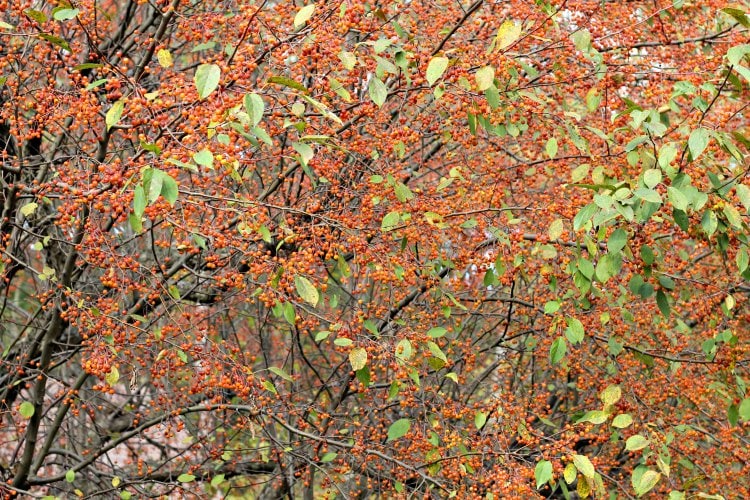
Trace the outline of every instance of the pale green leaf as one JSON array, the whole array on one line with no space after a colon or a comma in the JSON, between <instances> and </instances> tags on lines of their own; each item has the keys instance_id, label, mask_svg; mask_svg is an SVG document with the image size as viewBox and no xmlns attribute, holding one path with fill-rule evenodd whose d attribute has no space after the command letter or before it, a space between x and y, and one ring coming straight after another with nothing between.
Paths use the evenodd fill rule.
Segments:
<instances>
[{"instance_id":1,"label":"pale green leaf","mask_svg":"<svg viewBox=\"0 0 750 500\"><path fill-rule=\"evenodd\" d=\"M633 475L633 487L636 493L639 497L644 495L654 488L660 479L662 474L651 470L647 470L641 474L636 478L635 471Z\"/></svg>"},{"instance_id":2,"label":"pale green leaf","mask_svg":"<svg viewBox=\"0 0 750 500\"><path fill-rule=\"evenodd\" d=\"M215 64L202 64L197 67L194 77L194 82L200 99L204 99L210 95L217 88L221 78L221 70L219 66Z\"/></svg>"},{"instance_id":3,"label":"pale green leaf","mask_svg":"<svg viewBox=\"0 0 750 500\"><path fill-rule=\"evenodd\" d=\"M612 422L612 426L616 428L625 428L631 425L633 421L632 415L627 414L620 414L615 416Z\"/></svg>"},{"instance_id":4,"label":"pale green leaf","mask_svg":"<svg viewBox=\"0 0 750 500\"><path fill-rule=\"evenodd\" d=\"M396 228L400 222L400 213L396 211L392 211L387 214L382 220L381 225L381 231L386 232L390 231Z\"/></svg>"},{"instance_id":5,"label":"pale green leaf","mask_svg":"<svg viewBox=\"0 0 750 500\"><path fill-rule=\"evenodd\" d=\"M703 152L707 146L710 138L708 129L699 128L692 131L688 140L688 147L693 160L696 160Z\"/></svg>"},{"instance_id":6,"label":"pale green leaf","mask_svg":"<svg viewBox=\"0 0 750 500\"><path fill-rule=\"evenodd\" d=\"M550 159L554 159L556 157L558 150L558 143L555 137L550 137L546 143L545 150L547 154Z\"/></svg>"},{"instance_id":7,"label":"pale green leaf","mask_svg":"<svg viewBox=\"0 0 750 500\"><path fill-rule=\"evenodd\" d=\"M297 29L305 24L312 16L314 12L315 8L315 4L310 4L301 8L297 13L294 18L294 28Z\"/></svg>"},{"instance_id":8,"label":"pale green leaf","mask_svg":"<svg viewBox=\"0 0 750 500\"><path fill-rule=\"evenodd\" d=\"M644 448L649 445L649 440L643 436L639 435L633 435L626 440L626 450L631 451L636 451L640 450Z\"/></svg>"},{"instance_id":9,"label":"pale green leaf","mask_svg":"<svg viewBox=\"0 0 750 500\"><path fill-rule=\"evenodd\" d=\"M386 99L388 94L388 90L386 86L380 79L374 77L370 79L368 87L368 91L369 95L372 100L378 107L382 107Z\"/></svg>"},{"instance_id":10,"label":"pale green leaf","mask_svg":"<svg viewBox=\"0 0 750 500\"><path fill-rule=\"evenodd\" d=\"M195 476L191 474L185 473L178 475L177 481L181 483L189 483L195 480Z\"/></svg>"},{"instance_id":11,"label":"pale green leaf","mask_svg":"<svg viewBox=\"0 0 750 500\"><path fill-rule=\"evenodd\" d=\"M262 119L265 107L263 99L257 94L253 93L249 93L244 96L243 103L246 111L251 120L252 126L257 126Z\"/></svg>"}]
</instances>

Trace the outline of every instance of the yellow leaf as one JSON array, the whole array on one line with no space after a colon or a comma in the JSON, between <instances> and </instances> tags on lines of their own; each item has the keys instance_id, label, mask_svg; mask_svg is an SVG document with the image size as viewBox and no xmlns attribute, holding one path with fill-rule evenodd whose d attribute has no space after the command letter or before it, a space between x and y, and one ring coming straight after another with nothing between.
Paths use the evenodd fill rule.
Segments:
<instances>
[{"instance_id":1,"label":"yellow leaf","mask_svg":"<svg viewBox=\"0 0 750 500\"><path fill-rule=\"evenodd\" d=\"M171 54L168 50L164 49L160 49L157 53L157 58L160 65L164 68L170 68L173 64L173 59Z\"/></svg>"},{"instance_id":2,"label":"yellow leaf","mask_svg":"<svg viewBox=\"0 0 750 500\"><path fill-rule=\"evenodd\" d=\"M499 27L495 40L495 49L499 51L511 46L520 36L521 32L521 26L513 21L511 20L507 20Z\"/></svg>"},{"instance_id":3,"label":"yellow leaf","mask_svg":"<svg viewBox=\"0 0 750 500\"><path fill-rule=\"evenodd\" d=\"M351 350L349 354L349 359L351 366L354 371L357 371L362 369L366 366L368 357L367 352L363 347L359 347Z\"/></svg>"}]
</instances>

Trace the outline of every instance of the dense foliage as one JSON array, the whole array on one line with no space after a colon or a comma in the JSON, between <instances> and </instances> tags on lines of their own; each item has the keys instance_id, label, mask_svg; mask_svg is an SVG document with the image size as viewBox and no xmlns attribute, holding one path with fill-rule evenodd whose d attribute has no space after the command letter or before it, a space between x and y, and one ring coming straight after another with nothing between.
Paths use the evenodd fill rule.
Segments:
<instances>
[{"instance_id":1,"label":"dense foliage","mask_svg":"<svg viewBox=\"0 0 750 500\"><path fill-rule=\"evenodd\" d=\"M629 497L750 498L750 393L748 170L750 57L748 5L686 0L643 2L441 0L294 2L193 0L0 1L0 137L2 205L0 220L0 490L8 494L67 497L227 496L269 498L366 498L373 495L436 498Z\"/></svg>"}]
</instances>

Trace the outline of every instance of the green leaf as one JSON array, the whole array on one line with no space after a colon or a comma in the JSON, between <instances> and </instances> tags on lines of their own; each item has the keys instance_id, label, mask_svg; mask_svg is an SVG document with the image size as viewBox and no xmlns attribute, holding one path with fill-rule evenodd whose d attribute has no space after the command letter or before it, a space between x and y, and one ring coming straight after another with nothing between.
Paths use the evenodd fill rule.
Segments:
<instances>
[{"instance_id":1,"label":"green leaf","mask_svg":"<svg viewBox=\"0 0 750 500\"><path fill-rule=\"evenodd\" d=\"M620 228L618 228L611 234L607 242L607 246L609 253L614 254L618 253L626 246L628 237L626 231Z\"/></svg>"},{"instance_id":2,"label":"green leaf","mask_svg":"<svg viewBox=\"0 0 750 500\"><path fill-rule=\"evenodd\" d=\"M298 82L290 78L285 77L281 76L273 76L268 78L268 82L280 85L297 90L303 92L307 92L308 90L305 86Z\"/></svg>"},{"instance_id":3,"label":"green leaf","mask_svg":"<svg viewBox=\"0 0 750 500\"><path fill-rule=\"evenodd\" d=\"M558 150L558 145L557 141L555 137L550 137L546 143L545 150L547 154L550 159L554 159L556 157Z\"/></svg>"},{"instance_id":4,"label":"green leaf","mask_svg":"<svg viewBox=\"0 0 750 500\"><path fill-rule=\"evenodd\" d=\"M150 187L149 200L152 201L160 195L173 206L176 201L179 193L177 183L170 175L163 171L154 169Z\"/></svg>"},{"instance_id":5,"label":"green leaf","mask_svg":"<svg viewBox=\"0 0 750 500\"><path fill-rule=\"evenodd\" d=\"M427 345L429 350L432 355L440 360L445 363L448 361L446 356L439 346L434 342L428 341Z\"/></svg>"},{"instance_id":6,"label":"green leaf","mask_svg":"<svg viewBox=\"0 0 750 500\"><path fill-rule=\"evenodd\" d=\"M323 463L327 463L331 462L337 457L337 453L335 452L327 452L321 457L320 462Z\"/></svg>"},{"instance_id":7,"label":"green leaf","mask_svg":"<svg viewBox=\"0 0 750 500\"><path fill-rule=\"evenodd\" d=\"M392 211L387 214L382 220L381 225L381 231L386 232L390 231L394 229L399 225L400 221L400 213L396 211Z\"/></svg>"},{"instance_id":8,"label":"green leaf","mask_svg":"<svg viewBox=\"0 0 750 500\"><path fill-rule=\"evenodd\" d=\"M584 475L587 478L593 479L595 475L595 469L593 465L587 457L582 455L573 455L573 463L580 473Z\"/></svg>"},{"instance_id":9,"label":"green leaf","mask_svg":"<svg viewBox=\"0 0 750 500\"><path fill-rule=\"evenodd\" d=\"M344 337L339 337L334 340L334 345L341 347L346 347L350 346L354 343L351 339Z\"/></svg>"},{"instance_id":10,"label":"green leaf","mask_svg":"<svg viewBox=\"0 0 750 500\"><path fill-rule=\"evenodd\" d=\"M551 462L546 460L542 460L536 464L535 470L536 488L538 489L551 480L553 476L553 467Z\"/></svg>"},{"instance_id":11,"label":"green leaf","mask_svg":"<svg viewBox=\"0 0 750 500\"><path fill-rule=\"evenodd\" d=\"M315 307L318 303L319 299L319 292L309 280L303 276L297 275L294 279L297 292L303 300Z\"/></svg>"},{"instance_id":12,"label":"green leaf","mask_svg":"<svg viewBox=\"0 0 750 500\"><path fill-rule=\"evenodd\" d=\"M368 87L368 92L371 99L378 107L382 107L387 97L388 93L387 87L385 85L380 79L374 77L370 79Z\"/></svg>"},{"instance_id":13,"label":"green leaf","mask_svg":"<svg viewBox=\"0 0 750 500\"><path fill-rule=\"evenodd\" d=\"M649 440L643 436L637 434L632 436L627 439L625 449L629 451L637 451L642 449L649 445Z\"/></svg>"},{"instance_id":14,"label":"green leaf","mask_svg":"<svg viewBox=\"0 0 750 500\"><path fill-rule=\"evenodd\" d=\"M686 212L689 205L689 201L687 197L679 190L672 186L667 187L667 196L673 207L684 212Z\"/></svg>"},{"instance_id":15,"label":"green leaf","mask_svg":"<svg viewBox=\"0 0 750 500\"><path fill-rule=\"evenodd\" d=\"M68 483L73 483L75 480L76 474L74 470L71 469L67 471L65 475L65 478Z\"/></svg>"},{"instance_id":16,"label":"green leaf","mask_svg":"<svg viewBox=\"0 0 750 500\"><path fill-rule=\"evenodd\" d=\"M486 412L479 411L475 413L474 423L476 427L476 428L481 430L484 426L486 423L488 415Z\"/></svg>"},{"instance_id":17,"label":"green leaf","mask_svg":"<svg viewBox=\"0 0 750 500\"><path fill-rule=\"evenodd\" d=\"M447 68L450 60L446 57L441 56L437 56L432 58L429 62L426 71L426 80L431 87L443 74Z\"/></svg>"},{"instance_id":18,"label":"green leaf","mask_svg":"<svg viewBox=\"0 0 750 500\"><path fill-rule=\"evenodd\" d=\"M177 481L181 483L189 483L195 480L195 476L191 474L185 473L178 475Z\"/></svg>"},{"instance_id":19,"label":"green leaf","mask_svg":"<svg viewBox=\"0 0 750 500\"><path fill-rule=\"evenodd\" d=\"M200 64L196 70L194 77L194 82L200 99L204 99L216 90L221 78L221 70L219 66L215 64Z\"/></svg>"},{"instance_id":20,"label":"green leaf","mask_svg":"<svg viewBox=\"0 0 750 500\"><path fill-rule=\"evenodd\" d=\"M560 302L557 300L552 300L547 302L544 306L544 310L545 314L551 315L558 311L560 308Z\"/></svg>"},{"instance_id":21,"label":"green leaf","mask_svg":"<svg viewBox=\"0 0 750 500\"><path fill-rule=\"evenodd\" d=\"M412 199L416 196L413 193L405 184L401 182L397 182L394 186L394 191L397 199L402 203Z\"/></svg>"},{"instance_id":22,"label":"green leaf","mask_svg":"<svg viewBox=\"0 0 750 500\"><path fill-rule=\"evenodd\" d=\"M586 223L590 221L593 216L600 208L594 203L590 203L581 209L574 218L573 223L573 227L574 231L578 231L583 228Z\"/></svg>"},{"instance_id":23,"label":"green leaf","mask_svg":"<svg viewBox=\"0 0 750 500\"><path fill-rule=\"evenodd\" d=\"M314 12L315 8L315 4L310 4L301 8L297 13L294 18L294 28L297 29L304 25L312 16Z\"/></svg>"},{"instance_id":24,"label":"green leaf","mask_svg":"<svg viewBox=\"0 0 750 500\"><path fill-rule=\"evenodd\" d=\"M444 336L447 332L446 328L440 327L435 327L430 329L427 333L428 336L432 338L439 338Z\"/></svg>"},{"instance_id":25,"label":"green leaf","mask_svg":"<svg viewBox=\"0 0 750 500\"><path fill-rule=\"evenodd\" d=\"M118 100L113 104L107 112L105 118L105 122L107 130L109 130L116 124L120 121L124 108L124 100Z\"/></svg>"},{"instance_id":26,"label":"green leaf","mask_svg":"<svg viewBox=\"0 0 750 500\"><path fill-rule=\"evenodd\" d=\"M611 425L616 428L625 428L631 425L633 421L632 415L627 414L620 414L615 416L613 420Z\"/></svg>"},{"instance_id":27,"label":"green leaf","mask_svg":"<svg viewBox=\"0 0 750 500\"><path fill-rule=\"evenodd\" d=\"M65 8L57 8L53 10L53 18L58 21L64 21L72 19L76 17L80 13L79 9Z\"/></svg>"},{"instance_id":28,"label":"green leaf","mask_svg":"<svg viewBox=\"0 0 750 500\"><path fill-rule=\"evenodd\" d=\"M253 126L257 126L262 119L264 112L264 100L257 94L253 93L249 93L244 96L243 102L244 106Z\"/></svg>"},{"instance_id":29,"label":"green leaf","mask_svg":"<svg viewBox=\"0 0 750 500\"><path fill-rule=\"evenodd\" d=\"M484 66L478 70L475 74L475 78L477 83L477 87L479 91L484 91L494 84L495 70L492 66Z\"/></svg>"},{"instance_id":30,"label":"green leaf","mask_svg":"<svg viewBox=\"0 0 750 500\"><path fill-rule=\"evenodd\" d=\"M746 422L750 421L750 398L745 398L739 406L738 410L740 418Z\"/></svg>"},{"instance_id":31,"label":"green leaf","mask_svg":"<svg viewBox=\"0 0 750 500\"><path fill-rule=\"evenodd\" d=\"M65 39L46 33L41 33L37 35L40 39L45 40L67 51L71 51L71 48L69 44Z\"/></svg>"},{"instance_id":32,"label":"green leaf","mask_svg":"<svg viewBox=\"0 0 750 500\"><path fill-rule=\"evenodd\" d=\"M34 405L30 402L27 401L20 404L19 408L19 412L21 416L27 419L31 418L35 414L35 409Z\"/></svg>"},{"instance_id":33,"label":"green leaf","mask_svg":"<svg viewBox=\"0 0 750 500\"><path fill-rule=\"evenodd\" d=\"M300 161L303 166L307 166L309 162L314 156L314 151L311 146L305 143L295 142L291 145L300 155Z\"/></svg>"},{"instance_id":34,"label":"green leaf","mask_svg":"<svg viewBox=\"0 0 750 500\"><path fill-rule=\"evenodd\" d=\"M671 309L668 298L666 294L663 290L658 290L656 294L656 298L657 306L662 314L665 318L669 318Z\"/></svg>"},{"instance_id":35,"label":"green leaf","mask_svg":"<svg viewBox=\"0 0 750 500\"><path fill-rule=\"evenodd\" d=\"M565 356L567 348L566 342L564 337L557 337L553 342L550 348L549 359L552 365L556 364Z\"/></svg>"},{"instance_id":36,"label":"green leaf","mask_svg":"<svg viewBox=\"0 0 750 500\"><path fill-rule=\"evenodd\" d=\"M520 37L521 31L521 25L511 20L506 20L499 28L494 41L496 50L500 51L510 46Z\"/></svg>"},{"instance_id":37,"label":"green leaf","mask_svg":"<svg viewBox=\"0 0 750 500\"><path fill-rule=\"evenodd\" d=\"M569 341L573 344L577 344L583 341L585 336L584 328L582 323L577 318L569 317L566 320L568 327L566 330L566 336Z\"/></svg>"},{"instance_id":38,"label":"green leaf","mask_svg":"<svg viewBox=\"0 0 750 500\"><path fill-rule=\"evenodd\" d=\"M225 481L225 474L218 474L218 475L211 479L210 483L212 487L217 488Z\"/></svg>"},{"instance_id":39,"label":"green leaf","mask_svg":"<svg viewBox=\"0 0 750 500\"><path fill-rule=\"evenodd\" d=\"M692 131L688 140L688 147L693 160L696 160L703 152L707 146L710 138L708 129L699 128Z\"/></svg>"},{"instance_id":40,"label":"green leaf","mask_svg":"<svg viewBox=\"0 0 750 500\"><path fill-rule=\"evenodd\" d=\"M352 370L357 371L362 369L366 366L368 358L368 354L366 350L362 347L358 347L351 350L349 354L349 359Z\"/></svg>"},{"instance_id":41,"label":"green leaf","mask_svg":"<svg viewBox=\"0 0 750 500\"><path fill-rule=\"evenodd\" d=\"M288 374L281 368L279 367L272 366L267 369L271 372L276 375L289 382L293 382L293 378Z\"/></svg>"},{"instance_id":42,"label":"green leaf","mask_svg":"<svg viewBox=\"0 0 750 500\"><path fill-rule=\"evenodd\" d=\"M388 430L387 435L387 441L392 441L400 438L404 436L409 431L410 427L410 420L406 418L403 418L398 420L391 424Z\"/></svg>"}]
</instances>

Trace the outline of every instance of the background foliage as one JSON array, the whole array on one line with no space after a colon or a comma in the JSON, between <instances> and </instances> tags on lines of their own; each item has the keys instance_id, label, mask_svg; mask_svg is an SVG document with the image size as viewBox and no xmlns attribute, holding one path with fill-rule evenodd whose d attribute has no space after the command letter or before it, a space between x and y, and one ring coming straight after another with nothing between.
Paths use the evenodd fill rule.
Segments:
<instances>
[{"instance_id":1,"label":"background foliage","mask_svg":"<svg viewBox=\"0 0 750 500\"><path fill-rule=\"evenodd\" d=\"M600 497L738 498L750 496L748 301L748 86L750 79L747 5L698 0L666 2L508 1L283 2L84 0L67 2L0 2L0 137L2 168L0 347L0 490L37 496L227 496L363 498L373 495L469 498Z\"/></svg>"}]
</instances>

